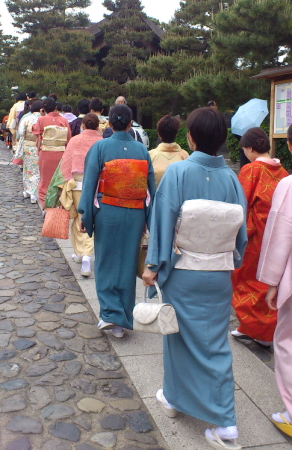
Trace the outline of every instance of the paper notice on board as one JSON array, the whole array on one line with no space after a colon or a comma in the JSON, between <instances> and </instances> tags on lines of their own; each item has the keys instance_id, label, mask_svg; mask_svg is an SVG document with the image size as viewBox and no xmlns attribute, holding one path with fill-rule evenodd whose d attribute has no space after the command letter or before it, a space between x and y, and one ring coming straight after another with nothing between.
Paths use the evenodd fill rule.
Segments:
<instances>
[{"instance_id":1,"label":"paper notice on board","mask_svg":"<svg viewBox=\"0 0 292 450\"><path fill-rule=\"evenodd\" d=\"M286 100L286 90L285 89L281 89L280 96L280 100Z\"/></svg>"},{"instance_id":2,"label":"paper notice on board","mask_svg":"<svg viewBox=\"0 0 292 450\"><path fill-rule=\"evenodd\" d=\"M281 106L280 114L280 118L282 119L286 118L286 110L285 105L286 107L285 103L282 103Z\"/></svg>"},{"instance_id":3,"label":"paper notice on board","mask_svg":"<svg viewBox=\"0 0 292 450\"><path fill-rule=\"evenodd\" d=\"M286 125L288 128L291 124L292 126L292 117L290 116L289 115L286 119Z\"/></svg>"},{"instance_id":4,"label":"paper notice on board","mask_svg":"<svg viewBox=\"0 0 292 450\"><path fill-rule=\"evenodd\" d=\"M291 89L287 89L286 93L287 91L287 100L291 100Z\"/></svg>"},{"instance_id":5,"label":"paper notice on board","mask_svg":"<svg viewBox=\"0 0 292 450\"><path fill-rule=\"evenodd\" d=\"M286 117L290 117L291 115L291 103L289 102L290 103L286 103Z\"/></svg>"}]
</instances>

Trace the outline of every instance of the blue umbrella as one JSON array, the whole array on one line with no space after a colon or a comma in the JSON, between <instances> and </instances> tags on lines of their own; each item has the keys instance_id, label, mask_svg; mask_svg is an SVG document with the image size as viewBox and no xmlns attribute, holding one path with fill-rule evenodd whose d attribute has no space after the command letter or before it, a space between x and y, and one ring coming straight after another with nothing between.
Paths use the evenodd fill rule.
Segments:
<instances>
[{"instance_id":1,"label":"blue umbrella","mask_svg":"<svg viewBox=\"0 0 292 450\"><path fill-rule=\"evenodd\" d=\"M241 136L249 129L255 127L259 127L264 119L269 113L266 100L263 100L254 98L249 101L240 107L236 113L231 120L231 133Z\"/></svg>"}]
</instances>

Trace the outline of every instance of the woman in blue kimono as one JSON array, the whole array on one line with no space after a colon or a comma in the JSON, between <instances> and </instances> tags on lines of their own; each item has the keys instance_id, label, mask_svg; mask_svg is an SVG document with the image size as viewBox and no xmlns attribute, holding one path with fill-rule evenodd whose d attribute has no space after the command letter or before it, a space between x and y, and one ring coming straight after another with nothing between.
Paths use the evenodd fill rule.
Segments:
<instances>
[{"instance_id":1,"label":"woman in blue kimono","mask_svg":"<svg viewBox=\"0 0 292 450\"><path fill-rule=\"evenodd\" d=\"M149 153L143 144L134 140L128 132L132 122L132 111L125 105L117 105L110 110L109 121L114 133L109 139L99 141L91 147L86 157L82 191L78 211L82 216L82 222L81 226L90 236L94 235L96 291L100 305L100 314L101 320L98 325L100 329L110 330L114 336L120 338L124 336L124 328L133 329L133 310L135 302L136 274L140 244L145 225L150 219L151 202L155 192L155 182L153 169Z\"/></svg>"},{"instance_id":2,"label":"woman in blue kimono","mask_svg":"<svg viewBox=\"0 0 292 450\"><path fill-rule=\"evenodd\" d=\"M205 436L211 447L240 450L241 446L236 441L238 436L234 406L234 382L232 368L232 356L228 341L228 333L232 295L231 271L240 266L247 240L245 221L246 200L241 186L234 172L227 166L223 157L215 155L226 139L227 129L223 116L213 108L200 108L190 114L187 121L189 147L194 152L186 160L172 164L167 169L157 190L152 212L149 246L146 261L148 266L143 275L144 285L150 286L150 296L154 295L153 281L156 277L163 293L163 301L172 304L176 311L180 332L164 337L164 387L158 391L156 397L164 413L170 417L175 417L178 411L216 425L216 429L206 430Z\"/></svg>"}]
</instances>

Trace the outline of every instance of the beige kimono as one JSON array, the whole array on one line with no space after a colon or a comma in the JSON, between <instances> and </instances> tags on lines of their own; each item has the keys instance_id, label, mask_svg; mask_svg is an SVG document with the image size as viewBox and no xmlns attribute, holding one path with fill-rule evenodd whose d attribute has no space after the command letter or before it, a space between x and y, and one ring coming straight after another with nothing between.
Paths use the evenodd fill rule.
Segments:
<instances>
[{"instance_id":1,"label":"beige kimono","mask_svg":"<svg viewBox=\"0 0 292 450\"><path fill-rule=\"evenodd\" d=\"M157 148L152 150L149 152L150 156L153 166L155 175L156 190L162 177L165 171L170 164L187 159L189 155L186 151L181 148L177 143L174 142L169 144L167 143L163 143L159 144Z\"/></svg>"}]
</instances>

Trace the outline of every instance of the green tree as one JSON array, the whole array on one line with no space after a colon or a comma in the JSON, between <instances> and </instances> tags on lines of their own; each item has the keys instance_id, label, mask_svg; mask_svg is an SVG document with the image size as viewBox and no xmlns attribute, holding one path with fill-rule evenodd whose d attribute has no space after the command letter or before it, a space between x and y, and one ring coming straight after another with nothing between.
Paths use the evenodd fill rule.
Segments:
<instances>
[{"instance_id":1,"label":"green tree","mask_svg":"<svg viewBox=\"0 0 292 450\"><path fill-rule=\"evenodd\" d=\"M8 66L9 62L15 50L15 47L18 39L9 35L4 35L2 30L0 28L0 94L1 108L4 108L6 111L11 105L12 100L11 93L11 87L15 85L15 80L10 72L9 73Z\"/></svg>"},{"instance_id":2,"label":"green tree","mask_svg":"<svg viewBox=\"0 0 292 450\"><path fill-rule=\"evenodd\" d=\"M163 50L170 53L182 51L189 55L206 55L208 50L213 28L215 14L226 9L233 4L234 0L229 0L225 1L219 0L185 0L180 2L180 8L175 13L174 17L167 28L167 31L162 43Z\"/></svg>"},{"instance_id":3,"label":"green tree","mask_svg":"<svg viewBox=\"0 0 292 450\"><path fill-rule=\"evenodd\" d=\"M264 68L277 66L291 60L292 36L291 30L292 24L292 4L291 0L238 0L235 4L228 9L221 12L215 16L214 25L214 32L212 42L214 57L218 62L223 62L231 68L239 70L246 68L253 69L258 72Z\"/></svg>"},{"instance_id":4,"label":"green tree","mask_svg":"<svg viewBox=\"0 0 292 450\"><path fill-rule=\"evenodd\" d=\"M87 26L89 22L88 19L88 15L83 12L77 11L76 13L75 9L82 9L90 6L91 2L90 0L4 0L7 8L14 20L13 25L24 33L35 34L40 30L46 33L53 28L57 28L62 27L68 29Z\"/></svg>"},{"instance_id":5,"label":"green tree","mask_svg":"<svg viewBox=\"0 0 292 450\"><path fill-rule=\"evenodd\" d=\"M149 28L147 24L147 17L143 10L140 0L105 0L103 4L112 14L106 15L101 28L104 33L104 39L109 50L105 57L101 56L100 73L105 79L114 80L118 83L122 84L137 77L137 63L148 59L151 53L151 45L155 34Z\"/></svg>"}]
</instances>

